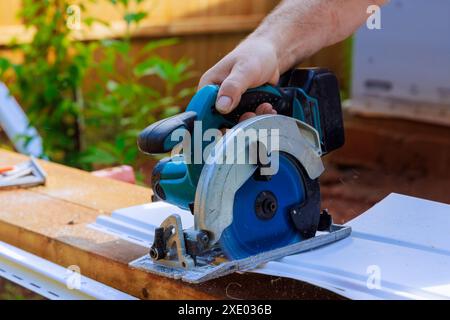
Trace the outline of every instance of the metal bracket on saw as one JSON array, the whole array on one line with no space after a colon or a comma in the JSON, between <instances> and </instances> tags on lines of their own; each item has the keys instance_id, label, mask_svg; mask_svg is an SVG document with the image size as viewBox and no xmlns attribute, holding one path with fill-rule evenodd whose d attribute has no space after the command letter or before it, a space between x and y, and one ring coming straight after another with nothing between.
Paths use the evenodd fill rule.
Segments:
<instances>
[{"instance_id":1,"label":"metal bracket on saw","mask_svg":"<svg viewBox=\"0 0 450 320\"><path fill-rule=\"evenodd\" d=\"M282 258L286 256L312 250L317 248L340 240L345 238L351 234L351 227L332 224L329 231L319 234L312 238L287 246L258 254L244 259L223 262L217 265L207 264L187 269L183 268L166 266L153 262L148 254L129 263L130 267L142 270L150 273L175 279L180 279L186 282L196 284L200 283L230 274L239 271L246 271L255 268L264 263Z\"/></svg>"}]
</instances>

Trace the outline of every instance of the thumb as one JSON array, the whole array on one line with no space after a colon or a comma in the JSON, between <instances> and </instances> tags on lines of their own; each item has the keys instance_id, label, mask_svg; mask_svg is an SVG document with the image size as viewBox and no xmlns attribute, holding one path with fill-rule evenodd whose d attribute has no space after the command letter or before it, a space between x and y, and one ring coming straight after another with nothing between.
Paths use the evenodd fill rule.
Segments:
<instances>
[{"instance_id":1,"label":"thumb","mask_svg":"<svg viewBox=\"0 0 450 320\"><path fill-rule=\"evenodd\" d=\"M217 99L216 104L216 109L220 112L224 114L230 113L239 103L241 98L241 95L251 86L252 82L249 76L252 73L244 67L238 65L238 64L234 66L229 75L222 83L219 90Z\"/></svg>"}]
</instances>

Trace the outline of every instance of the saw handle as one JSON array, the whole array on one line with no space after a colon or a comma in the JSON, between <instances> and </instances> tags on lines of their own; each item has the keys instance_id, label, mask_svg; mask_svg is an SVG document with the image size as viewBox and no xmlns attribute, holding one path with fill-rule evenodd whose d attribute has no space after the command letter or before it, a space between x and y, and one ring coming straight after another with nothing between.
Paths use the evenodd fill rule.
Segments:
<instances>
[{"instance_id":1,"label":"saw handle","mask_svg":"<svg viewBox=\"0 0 450 320\"><path fill-rule=\"evenodd\" d=\"M212 86L200 91L193 97L192 108L188 107L187 111L169 118L161 120L151 125L142 131L138 138L138 146L141 151L148 154L160 154L169 152L181 141L175 141L171 139L173 132L178 129L184 129L192 133L194 125L194 121L198 120L203 122L203 129L206 130L210 128L232 127L238 123L241 116L247 112L255 112L256 108L263 103L270 103L279 114L292 116L292 112L291 99L279 88L267 85L246 91L242 96L240 103L231 113L224 115L219 113L215 108L215 102L217 95L218 87Z\"/></svg>"},{"instance_id":2,"label":"saw handle","mask_svg":"<svg viewBox=\"0 0 450 320\"><path fill-rule=\"evenodd\" d=\"M241 116L247 112L255 112L258 106L264 103L270 103L275 111L276 110L279 115L292 116L292 97L286 95L281 88L269 85L265 85L257 88L247 90L242 96L239 104L231 113L223 115L224 118L234 124L238 123Z\"/></svg>"},{"instance_id":3,"label":"saw handle","mask_svg":"<svg viewBox=\"0 0 450 320\"><path fill-rule=\"evenodd\" d=\"M169 152L180 142L171 139L172 133L178 129L184 129L191 132L195 121L197 117L197 112L189 111L174 116L166 119L163 119L149 126L140 133L138 139L138 146L141 151L148 154L159 154Z\"/></svg>"}]
</instances>

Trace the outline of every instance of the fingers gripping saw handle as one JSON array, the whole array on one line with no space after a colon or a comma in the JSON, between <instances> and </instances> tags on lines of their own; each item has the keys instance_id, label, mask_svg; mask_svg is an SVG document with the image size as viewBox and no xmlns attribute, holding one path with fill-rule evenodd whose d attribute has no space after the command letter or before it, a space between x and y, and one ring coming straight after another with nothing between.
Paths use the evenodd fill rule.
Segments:
<instances>
[{"instance_id":1,"label":"fingers gripping saw handle","mask_svg":"<svg viewBox=\"0 0 450 320\"><path fill-rule=\"evenodd\" d=\"M281 88L267 85L256 88L247 90L242 96L239 105L230 113L223 117L230 121L237 123L242 115L247 112L255 112L258 106L264 103L270 103L275 111L276 110L278 114L289 116L293 116L292 105L292 97L286 94Z\"/></svg>"}]
</instances>

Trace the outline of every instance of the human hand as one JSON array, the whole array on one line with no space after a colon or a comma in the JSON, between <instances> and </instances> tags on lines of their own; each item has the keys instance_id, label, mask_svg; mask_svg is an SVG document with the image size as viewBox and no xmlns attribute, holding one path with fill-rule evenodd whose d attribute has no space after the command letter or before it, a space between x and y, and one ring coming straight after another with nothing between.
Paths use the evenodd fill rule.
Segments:
<instances>
[{"instance_id":1,"label":"human hand","mask_svg":"<svg viewBox=\"0 0 450 320\"><path fill-rule=\"evenodd\" d=\"M221 113L226 114L232 111L239 103L242 95L246 90L266 84L271 84L275 85L278 82L280 74L278 60L275 48L269 41L258 38L248 38L203 75L199 84L199 89L209 84L216 84L220 86L216 103L216 109ZM269 103L264 103L257 108L255 113L249 112L242 115L240 121L262 114L276 114L276 112Z\"/></svg>"}]
</instances>

